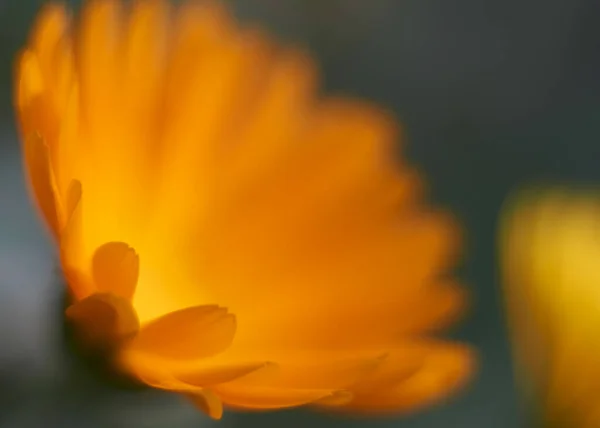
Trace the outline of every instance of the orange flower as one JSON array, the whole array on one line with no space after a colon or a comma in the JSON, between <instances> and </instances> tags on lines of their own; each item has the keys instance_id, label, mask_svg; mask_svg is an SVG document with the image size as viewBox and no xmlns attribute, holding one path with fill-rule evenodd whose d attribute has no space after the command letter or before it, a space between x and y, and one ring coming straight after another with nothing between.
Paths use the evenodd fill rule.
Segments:
<instances>
[{"instance_id":1,"label":"orange flower","mask_svg":"<svg viewBox=\"0 0 600 428\"><path fill-rule=\"evenodd\" d=\"M183 393L214 418L220 418L223 404L240 409L276 409L308 404L364 412L408 411L443 397L463 382L473 366L470 348L434 337L463 311L465 293L446 275L457 250L457 229L448 217L422 205L416 173L391 161L397 130L393 120L377 108L347 99L319 98L316 94L316 73L309 59L298 52L279 49L257 29L240 29L217 3L187 3L170 12L167 1L137 1L126 11L118 0L89 0L74 30L65 9L56 5L45 8L18 63L16 101L21 125L25 160L34 197L59 246L61 262L74 302L66 311L90 346L112 350L117 366L151 386Z\"/></svg>"}]
</instances>

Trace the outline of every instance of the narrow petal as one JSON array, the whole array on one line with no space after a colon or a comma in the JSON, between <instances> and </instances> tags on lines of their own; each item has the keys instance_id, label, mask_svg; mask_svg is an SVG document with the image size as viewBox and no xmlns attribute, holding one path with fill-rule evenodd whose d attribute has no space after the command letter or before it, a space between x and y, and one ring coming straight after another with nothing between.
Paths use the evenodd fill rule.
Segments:
<instances>
[{"instance_id":1,"label":"narrow petal","mask_svg":"<svg viewBox=\"0 0 600 428\"><path fill-rule=\"evenodd\" d=\"M227 169L231 185L240 187L238 191L246 188L245 183L250 178L263 180L268 173L289 155L294 143L298 143L298 134L304 127L313 103L316 89L317 73L314 63L305 55L295 52L285 52L273 61L273 66L266 77L267 81L255 107L249 113L249 119L240 132L239 143L232 148L232 157ZM251 181L247 184L258 184Z\"/></svg>"},{"instance_id":2,"label":"narrow petal","mask_svg":"<svg viewBox=\"0 0 600 428\"><path fill-rule=\"evenodd\" d=\"M254 410L267 410L280 409L305 405L332 395L337 391L322 389L299 389L253 386L237 386L225 384L221 384L212 388L228 406L239 409Z\"/></svg>"},{"instance_id":3,"label":"narrow petal","mask_svg":"<svg viewBox=\"0 0 600 428\"><path fill-rule=\"evenodd\" d=\"M73 40L70 33L64 33L52 50L52 56L49 63L47 73L44 77L48 83L49 94L52 98L52 106L56 113L57 120L61 123L64 118L64 113L71 93L73 88L77 82L76 78L75 57L73 50Z\"/></svg>"},{"instance_id":4,"label":"narrow petal","mask_svg":"<svg viewBox=\"0 0 600 428\"><path fill-rule=\"evenodd\" d=\"M51 107L56 114L57 120L61 116L65 101L64 94L65 88L70 85L72 77L71 71L72 67L64 67L71 64L63 62L70 55L66 55L71 46L68 37L70 18L64 4L51 3L44 5L32 33L31 44L38 57L46 87Z\"/></svg>"},{"instance_id":5,"label":"narrow petal","mask_svg":"<svg viewBox=\"0 0 600 428\"><path fill-rule=\"evenodd\" d=\"M163 88L166 68L166 59L169 36L169 2L162 0L147 0L136 2L129 19L125 44L125 51L124 90L126 94L127 112L133 122L131 126L148 128L147 120L155 116L160 100L160 92Z\"/></svg>"},{"instance_id":6,"label":"narrow petal","mask_svg":"<svg viewBox=\"0 0 600 428\"><path fill-rule=\"evenodd\" d=\"M47 103L44 97L46 89L44 78L38 56L31 50L25 50L17 60L15 77L16 81L15 102L19 116L19 122L22 139L25 141L29 135L36 132L41 133L46 137L49 130L49 124L51 113L47 107Z\"/></svg>"},{"instance_id":7,"label":"narrow petal","mask_svg":"<svg viewBox=\"0 0 600 428\"><path fill-rule=\"evenodd\" d=\"M46 4L40 12L33 30L31 43L39 57L42 68L46 75L51 69L51 65L53 61L53 55L57 46L68 29L69 19L65 6L64 4Z\"/></svg>"},{"instance_id":8,"label":"narrow petal","mask_svg":"<svg viewBox=\"0 0 600 428\"><path fill-rule=\"evenodd\" d=\"M319 400L316 400L313 404L318 407L322 407L327 408L344 406L352 402L354 396L353 392L341 390L343 391L336 391L331 395Z\"/></svg>"},{"instance_id":9,"label":"narrow petal","mask_svg":"<svg viewBox=\"0 0 600 428\"><path fill-rule=\"evenodd\" d=\"M123 224L137 224L136 230L143 230L156 195L153 190L162 179L156 168L162 156L158 151L164 123L164 90L167 65L166 58L170 45L169 1L161 0L145 0L132 2L129 15L123 21L123 29L119 47L122 58L118 65L119 96L122 100L121 124L115 137L102 143L109 156L111 180L119 187L111 189L116 204L114 216ZM132 236L128 241L136 240L136 236Z\"/></svg>"},{"instance_id":10,"label":"narrow petal","mask_svg":"<svg viewBox=\"0 0 600 428\"><path fill-rule=\"evenodd\" d=\"M216 420L220 420L222 416L223 412L223 405L221 400L216 394L209 390L204 389L193 394L188 394L189 397L194 405L210 417Z\"/></svg>"},{"instance_id":11,"label":"narrow petal","mask_svg":"<svg viewBox=\"0 0 600 428\"><path fill-rule=\"evenodd\" d=\"M122 297L128 300L131 300L135 291L139 273L139 257L133 248L122 242L109 242L98 248L95 253L92 262L93 276L96 287L99 292L111 293Z\"/></svg>"},{"instance_id":12,"label":"narrow petal","mask_svg":"<svg viewBox=\"0 0 600 428\"><path fill-rule=\"evenodd\" d=\"M81 86L82 108L84 112L86 124L90 133L97 141L91 142L99 154L112 154L113 145L108 141L101 139L114 133L120 105L117 102L117 89L119 61L119 47L121 31L121 2L117 0L93 0L86 3L81 16L79 32L79 48L77 54ZM104 162L109 161L104 159L98 159ZM102 145L108 146L103 149Z\"/></svg>"},{"instance_id":13,"label":"narrow petal","mask_svg":"<svg viewBox=\"0 0 600 428\"><path fill-rule=\"evenodd\" d=\"M40 135L35 132L25 138L24 147L24 155L29 177L29 182L39 209L42 213L45 220L53 235L58 238L59 228L55 189L55 180L50 161L48 148Z\"/></svg>"},{"instance_id":14,"label":"narrow petal","mask_svg":"<svg viewBox=\"0 0 600 428\"><path fill-rule=\"evenodd\" d=\"M165 113L168 117L162 138L170 144L161 157L162 178L158 191L161 202L156 208L155 217L156 223L152 227L157 240L167 236L170 242L189 239L192 225L202 226L216 196L218 167L216 161L223 156L223 140L229 136L239 114L239 91L245 89L248 77L247 68L251 68L256 55L255 42L243 34L233 34L228 27L227 18L222 18L223 12L209 4L195 19L196 28L192 29L188 41L180 46L175 42L173 66L180 60L176 57L188 49L194 49L187 53L186 66L179 70L172 69L168 85L177 85L178 89L173 105L169 105ZM188 18L193 21L195 10ZM164 218L173 219L168 223ZM170 88L166 97L170 97Z\"/></svg>"},{"instance_id":15,"label":"narrow petal","mask_svg":"<svg viewBox=\"0 0 600 428\"><path fill-rule=\"evenodd\" d=\"M458 321L461 316L465 314L468 303L468 292L461 286L452 282L443 281L424 288L422 294L415 299L412 312L408 310L400 323L399 332L405 334L413 332L422 334L424 333L437 332ZM394 322L394 318L398 319L392 315L389 322Z\"/></svg>"},{"instance_id":16,"label":"narrow petal","mask_svg":"<svg viewBox=\"0 0 600 428\"><path fill-rule=\"evenodd\" d=\"M75 299L79 300L83 299L93 293L95 288L92 280L85 271L86 261L86 257L83 250L82 231L82 187L79 181L73 180L69 186L65 203L65 211L67 220L60 236L60 250L61 264L70 289Z\"/></svg>"},{"instance_id":17,"label":"narrow petal","mask_svg":"<svg viewBox=\"0 0 600 428\"><path fill-rule=\"evenodd\" d=\"M138 331L139 323L135 311L128 301L112 294L105 293L101 294L96 293L70 306L66 312L67 317L74 323L83 341L91 347L103 349L115 347L122 341L134 335Z\"/></svg>"},{"instance_id":18,"label":"narrow petal","mask_svg":"<svg viewBox=\"0 0 600 428\"><path fill-rule=\"evenodd\" d=\"M256 371L263 369L270 363L260 362L254 363L237 364L213 366L209 366L194 370L192 370L177 374L177 378L189 384L204 387L212 386L217 384L226 383L245 376Z\"/></svg>"},{"instance_id":19,"label":"narrow petal","mask_svg":"<svg viewBox=\"0 0 600 428\"><path fill-rule=\"evenodd\" d=\"M278 372L268 384L269 386L285 388L330 389L344 389L350 387L376 369L385 358L385 354L372 352L370 356L352 356L353 351L347 351L347 356L328 357L320 357L316 352L311 360L306 361L290 359L276 360Z\"/></svg>"},{"instance_id":20,"label":"narrow petal","mask_svg":"<svg viewBox=\"0 0 600 428\"><path fill-rule=\"evenodd\" d=\"M229 346L235 334L236 326L236 320L234 315L227 313L226 309L212 305L210 306L196 306L170 313L155 320L144 326L138 335L129 346L130 351L145 353L166 359L179 360L191 360L205 358L220 353Z\"/></svg>"},{"instance_id":21,"label":"narrow petal","mask_svg":"<svg viewBox=\"0 0 600 428\"><path fill-rule=\"evenodd\" d=\"M60 130L58 134L56 152L57 184L62 197L64 198L68 191L71 181L78 177L82 176L81 171L87 169L88 163L85 150L80 140L80 109L79 88L77 84L72 82L63 84L69 88L62 89L62 94L64 105ZM72 59L66 59L65 62L72 62ZM70 65L64 65L65 68L74 66ZM61 73L68 73L66 70ZM64 79L69 79L67 75Z\"/></svg>"},{"instance_id":22,"label":"narrow petal","mask_svg":"<svg viewBox=\"0 0 600 428\"><path fill-rule=\"evenodd\" d=\"M141 382L154 388L185 393L195 393L203 389L196 385L191 385L175 377L173 367L173 361L151 355L145 352L132 351L126 347L119 353L116 364L125 372L136 378Z\"/></svg>"},{"instance_id":23,"label":"narrow petal","mask_svg":"<svg viewBox=\"0 0 600 428\"><path fill-rule=\"evenodd\" d=\"M25 50L17 60L15 101L17 109L20 129L22 140L25 145L31 134L40 134L48 148L48 157L51 167L55 174L57 169L56 156L57 142L60 128L59 113L55 107L52 96L53 84L44 74L42 60L34 50Z\"/></svg>"},{"instance_id":24,"label":"narrow petal","mask_svg":"<svg viewBox=\"0 0 600 428\"><path fill-rule=\"evenodd\" d=\"M448 345L444 347L433 347L424 360L421 367L410 376L395 384L385 388L380 384L378 389L365 388L354 390L355 394L354 400L348 406L349 410L367 413L403 412L410 411L429 405L450 394L463 385L472 373L474 368L474 356L472 350L466 347Z\"/></svg>"}]
</instances>

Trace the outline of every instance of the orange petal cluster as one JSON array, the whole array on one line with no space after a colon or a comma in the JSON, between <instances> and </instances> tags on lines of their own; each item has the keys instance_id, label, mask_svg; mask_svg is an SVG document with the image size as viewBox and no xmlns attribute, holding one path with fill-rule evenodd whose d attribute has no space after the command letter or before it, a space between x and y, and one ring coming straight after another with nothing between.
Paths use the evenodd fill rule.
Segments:
<instances>
[{"instance_id":1,"label":"orange petal cluster","mask_svg":"<svg viewBox=\"0 0 600 428\"><path fill-rule=\"evenodd\" d=\"M139 0L127 6L116 0L89 0L75 22L59 4L45 7L19 60L16 77L16 106L20 121L25 162L33 196L60 249L61 264L74 300L66 315L78 325L91 345L108 345L115 350L115 364L150 386L182 393L213 418L220 418L224 407L261 410L310 405L346 411L377 413L410 411L440 399L464 383L474 366L470 347L435 336L464 312L465 292L449 275L460 245L456 225L448 216L423 204L419 175L412 169L393 160L398 131L395 120L375 106L345 98L318 96L316 67L304 53L279 47L258 28L239 26L217 2L187 2L176 8L161 0Z\"/></svg>"}]
</instances>

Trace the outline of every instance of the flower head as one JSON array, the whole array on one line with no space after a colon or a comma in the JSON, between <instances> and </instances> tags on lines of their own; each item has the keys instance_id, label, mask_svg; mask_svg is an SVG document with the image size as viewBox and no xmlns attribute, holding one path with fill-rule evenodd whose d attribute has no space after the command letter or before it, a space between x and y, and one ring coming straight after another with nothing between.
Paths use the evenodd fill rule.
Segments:
<instances>
[{"instance_id":1,"label":"flower head","mask_svg":"<svg viewBox=\"0 0 600 428\"><path fill-rule=\"evenodd\" d=\"M395 120L377 107L348 99L317 96L315 67L305 54L276 47L259 29L238 27L220 4L188 2L174 10L161 0L136 1L128 10L117 0L90 0L74 25L62 6L45 7L18 62L16 98L26 165L34 198L59 247L62 267L73 299L67 313L91 348L110 350L116 365L150 386L183 393L214 418L221 416L222 404L241 409L276 409L308 404L366 412L404 412L440 399L465 381L473 366L470 348L436 338L434 334L454 321L464 308L464 292L448 275L459 245L454 221L422 203L418 177L412 169L391 161L398 132Z\"/></svg>"},{"instance_id":2,"label":"flower head","mask_svg":"<svg viewBox=\"0 0 600 428\"><path fill-rule=\"evenodd\" d=\"M507 306L520 382L531 403L535 403L542 419L552 427L560 426L595 427L600 423L600 412L598 408L600 372L600 358L596 348L597 336L600 332L600 270L598 264L600 245L598 238L600 230L600 197L591 193L554 189L531 189L516 196L507 206L501 230L501 253Z\"/></svg>"}]
</instances>

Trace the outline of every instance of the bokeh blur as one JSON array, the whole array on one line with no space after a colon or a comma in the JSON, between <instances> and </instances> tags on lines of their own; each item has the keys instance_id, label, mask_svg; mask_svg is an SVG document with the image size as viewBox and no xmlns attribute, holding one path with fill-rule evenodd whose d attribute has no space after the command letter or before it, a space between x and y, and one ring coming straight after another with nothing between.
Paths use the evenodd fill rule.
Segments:
<instances>
[{"instance_id":1,"label":"bokeh blur","mask_svg":"<svg viewBox=\"0 0 600 428\"><path fill-rule=\"evenodd\" d=\"M116 391L96 377L65 349L60 326L62 287L51 246L26 194L12 108L12 62L42 2L38 0L0 0L0 428L75 427L193 427L219 425L223 427L389 427L430 427L443 426L505 428L530 426L520 405L514 381L497 277L495 236L500 205L512 189L532 181L600 181L600 77L600 3L593 0L339 0L241 0L233 2L240 18L262 23L285 40L309 47L321 64L326 91L355 94L378 102L396 111L406 129L405 152L427 175L433 200L455 211L467 230L467 257L461 272L474 295L472 313L455 335L479 347L482 365L475 381L463 393L423 413L398 419L347 419L302 411L250 415L227 413L221 422L213 423L178 397L152 392Z\"/></svg>"}]
</instances>

